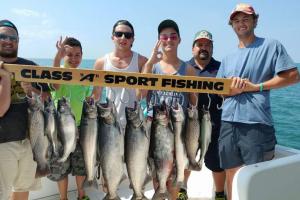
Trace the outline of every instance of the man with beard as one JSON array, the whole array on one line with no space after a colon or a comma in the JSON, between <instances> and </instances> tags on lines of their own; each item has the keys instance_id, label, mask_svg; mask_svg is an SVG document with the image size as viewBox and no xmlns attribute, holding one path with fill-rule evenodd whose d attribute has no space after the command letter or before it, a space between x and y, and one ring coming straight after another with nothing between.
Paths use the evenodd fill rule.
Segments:
<instances>
[{"instance_id":1,"label":"man with beard","mask_svg":"<svg viewBox=\"0 0 300 200\"><path fill-rule=\"evenodd\" d=\"M212 171L216 191L215 194L215 200L225 200L226 198L224 192L225 176L225 172L220 166L218 150L218 140L220 131L221 115L221 110L217 108L222 106L222 99L217 95L212 95L205 93L199 93L198 99L198 108L200 113L202 108L209 109L211 117L212 125L212 131L211 142L205 155L205 163L206 167ZM212 57L213 51L213 45L212 34L205 30L201 30L195 34L193 42L192 51L193 57L188 61L196 70L197 76L206 77L216 77L218 71L221 63L217 61ZM210 106L208 108L209 102L211 98Z\"/></svg>"},{"instance_id":2,"label":"man with beard","mask_svg":"<svg viewBox=\"0 0 300 200\"><path fill-rule=\"evenodd\" d=\"M30 189L31 190L35 190L40 188L40 183L39 179L35 179L36 168L37 164L34 161L31 147L29 139L27 138L28 126L28 115L27 111L28 105L26 98L21 98L19 97L29 95L33 92L40 92L37 88L36 84L18 82L13 78L11 78L10 73L3 69L3 63L31 65L37 65L33 62L22 58L17 57L19 37L16 26L11 22L7 20L1 20L0 23L0 96L1 100L0 109L0 199L7 200L10 195L12 200L24 200L28 199ZM47 89L44 83L43 90ZM13 191L12 196L11 191Z\"/></svg>"}]
</instances>

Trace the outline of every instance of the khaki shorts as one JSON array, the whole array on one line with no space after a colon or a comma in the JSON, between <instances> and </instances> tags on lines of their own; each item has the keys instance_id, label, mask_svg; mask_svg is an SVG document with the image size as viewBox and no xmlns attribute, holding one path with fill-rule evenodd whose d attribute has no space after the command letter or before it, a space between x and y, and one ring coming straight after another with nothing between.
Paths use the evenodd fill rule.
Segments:
<instances>
[{"instance_id":1,"label":"khaki shorts","mask_svg":"<svg viewBox=\"0 0 300 200\"><path fill-rule=\"evenodd\" d=\"M41 188L41 184L40 179L35 179L36 167L37 165L35 161L33 161L33 156L31 147L29 139L24 139L26 140L3 143L0 143L0 199L5 200L9 198L11 191L18 192L25 192L33 190L37 190Z\"/></svg>"}]
</instances>

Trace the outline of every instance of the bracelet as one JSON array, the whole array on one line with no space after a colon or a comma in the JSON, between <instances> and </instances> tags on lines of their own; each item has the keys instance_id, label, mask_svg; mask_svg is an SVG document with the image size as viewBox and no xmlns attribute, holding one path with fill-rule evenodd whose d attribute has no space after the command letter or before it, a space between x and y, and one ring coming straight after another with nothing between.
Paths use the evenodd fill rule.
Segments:
<instances>
[{"instance_id":1,"label":"bracelet","mask_svg":"<svg viewBox=\"0 0 300 200\"><path fill-rule=\"evenodd\" d=\"M259 91L262 92L264 88L263 83L260 83L259 86Z\"/></svg>"}]
</instances>

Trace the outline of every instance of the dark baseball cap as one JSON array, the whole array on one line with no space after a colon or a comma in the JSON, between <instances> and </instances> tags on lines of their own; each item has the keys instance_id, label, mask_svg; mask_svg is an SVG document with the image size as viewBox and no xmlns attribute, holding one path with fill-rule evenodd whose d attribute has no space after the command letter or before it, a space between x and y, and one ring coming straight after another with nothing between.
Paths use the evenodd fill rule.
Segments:
<instances>
[{"instance_id":1,"label":"dark baseball cap","mask_svg":"<svg viewBox=\"0 0 300 200\"><path fill-rule=\"evenodd\" d=\"M158 34L160 34L163 29L168 28L173 28L180 37L180 34L178 26L176 22L170 19L165 19L167 20L164 20L159 24L158 29Z\"/></svg>"},{"instance_id":2,"label":"dark baseball cap","mask_svg":"<svg viewBox=\"0 0 300 200\"><path fill-rule=\"evenodd\" d=\"M14 29L17 33L18 36L18 31L16 27L11 21L7 20L0 20L0 27L9 27Z\"/></svg>"}]
</instances>

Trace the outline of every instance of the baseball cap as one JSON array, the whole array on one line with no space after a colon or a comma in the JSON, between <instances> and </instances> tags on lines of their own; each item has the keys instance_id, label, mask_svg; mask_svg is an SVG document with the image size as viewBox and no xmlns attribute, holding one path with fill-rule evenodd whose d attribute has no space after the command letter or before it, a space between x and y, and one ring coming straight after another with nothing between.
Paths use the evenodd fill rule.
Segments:
<instances>
[{"instance_id":1,"label":"baseball cap","mask_svg":"<svg viewBox=\"0 0 300 200\"><path fill-rule=\"evenodd\" d=\"M240 3L236 5L236 6L232 12L230 16L230 20L232 20L232 19L238 12L242 12L249 15L256 15L254 8L249 4L244 3Z\"/></svg>"},{"instance_id":2,"label":"baseball cap","mask_svg":"<svg viewBox=\"0 0 300 200\"><path fill-rule=\"evenodd\" d=\"M7 20L0 20L0 27L9 27L14 29L17 33L18 36L18 31L16 27L11 21Z\"/></svg>"},{"instance_id":3,"label":"baseball cap","mask_svg":"<svg viewBox=\"0 0 300 200\"><path fill-rule=\"evenodd\" d=\"M209 32L205 30L200 30L202 31L198 31L195 35L193 42L197 41L197 40L205 38L203 39L209 39L207 40L213 41L212 36L213 35Z\"/></svg>"},{"instance_id":4,"label":"baseball cap","mask_svg":"<svg viewBox=\"0 0 300 200\"><path fill-rule=\"evenodd\" d=\"M178 26L176 22L170 19L165 19L167 20L164 20L159 24L158 29L158 34L160 34L163 29L168 28L173 28L180 37L179 29Z\"/></svg>"}]
</instances>

